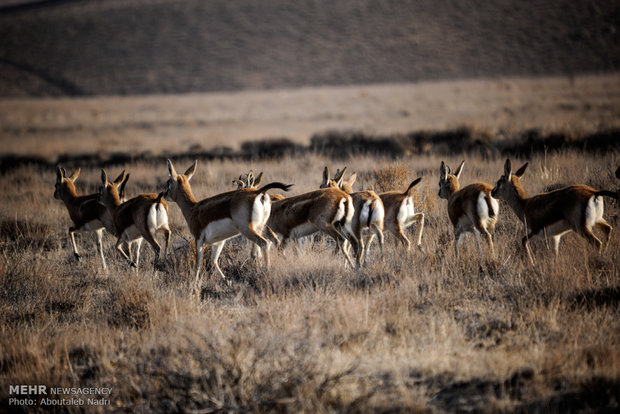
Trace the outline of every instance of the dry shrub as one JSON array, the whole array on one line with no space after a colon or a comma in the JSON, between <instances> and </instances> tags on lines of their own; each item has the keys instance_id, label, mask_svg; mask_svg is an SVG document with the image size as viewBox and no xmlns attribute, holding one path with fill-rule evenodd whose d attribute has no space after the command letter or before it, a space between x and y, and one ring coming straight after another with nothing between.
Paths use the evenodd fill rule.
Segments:
<instances>
[{"instance_id":1,"label":"dry shrub","mask_svg":"<svg viewBox=\"0 0 620 414\"><path fill-rule=\"evenodd\" d=\"M123 328L142 329L148 326L150 322L149 303L153 299L152 294L146 287L142 285L134 277L123 282L122 286L111 286L105 307L107 315L107 323L111 326L117 328Z\"/></svg>"},{"instance_id":2,"label":"dry shrub","mask_svg":"<svg viewBox=\"0 0 620 414\"><path fill-rule=\"evenodd\" d=\"M385 167L377 169L374 173L374 177L376 184L377 192L385 192L394 190L397 191L404 191L410 183L407 181L409 173L407 166L403 163L391 164Z\"/></svg>"}]
</instances>

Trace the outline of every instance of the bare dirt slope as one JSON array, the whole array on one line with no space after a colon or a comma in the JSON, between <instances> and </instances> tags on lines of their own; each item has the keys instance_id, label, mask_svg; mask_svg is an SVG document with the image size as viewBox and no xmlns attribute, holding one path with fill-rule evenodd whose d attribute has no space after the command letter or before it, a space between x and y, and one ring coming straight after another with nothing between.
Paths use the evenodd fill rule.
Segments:
<instances>
[{"instance_id":1,"label":"bare dirt slope","mask_svg":"<svg viewBox=\"0 0 620 414\"><path fill-rule=\"evenodd\" d=\"M620 43L617 38L620 3L562 0L554 2L498 0L492 2L419 0L377 1L271 1L129 0L83 1L57 1L27 2L23 5L0 7L0 96L117 95L284 88L306 86L414 82L443 79L596 73L618 70L620 66Z\"/></svg>"}]
</instances>

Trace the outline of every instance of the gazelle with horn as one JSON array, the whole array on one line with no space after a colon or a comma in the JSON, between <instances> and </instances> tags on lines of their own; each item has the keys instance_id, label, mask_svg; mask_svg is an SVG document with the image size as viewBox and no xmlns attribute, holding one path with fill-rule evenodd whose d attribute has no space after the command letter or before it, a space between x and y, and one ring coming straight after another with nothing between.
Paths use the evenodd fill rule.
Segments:
<instances>
[{"instance_id":1,"label":"gazelle with horn","mask_svg":"<svg viewBox=\"0 0 620 414\"><path fill-rule=\"evenodd\" d=\"M397 240L405 246L408 252L411 248L411 243L407 236L404 234L404 230L415 223L419 224L415 236L415 243L419 250L422 250L421 242L424 226L424 212L416 213L413 198L413 189L423 179L420 177L411 182L408 187L404 192L396 191L391 191L378 194L383 203L385 211L384 224L384 228L391 232L395 236ZM365 247L369 248L374 236L372 234Z\"/></svg>"},{"instance_id":2,"label":"gazelle with horn","mask_svg":"<svg viewBox=\"0 0 620 414\"><path fill-rule=\"evenodd\" d=\"M475 233L478 249L480 253L480 234L482 234L487 242L491 255L495 254L492 237L499 213L499 202L491 196L492 186L481 182L471 184L461 189L459 185L459 178L463 170L464 160L454 172L442 161L440 166L439 197L448 200L448 214L454 229L456 258L459 256L459 247L462 236L469 232Z\"/></svg>"},{"instance_id":3,"label":"gazelle with horn","mask_svg":"<svg viewBox=\"0 0 620 414\"><path fill-rule=\"evenodd\" d=\"M362 232L367 229L371 231L378 237L381 253L381 257L383 257L383 251L384 239L383 234L385 211L383 203L380 198L374 191L370 190L354 192L352 186L356 180L358 174L354 173L346 180L344 180L344 174L346 170L346 166L341 170L338 169L334 177L330 179L330 172L328 167L326 166L323 173L323 180L319 188L340 188L351 196L355 211L351 224L352 230L358 240L360 245L356 259L359 265L363 262L366 251Z\"/></svg>"},{"instance_id":4,"label":"gazelle with horn","mask_svg":"<svg viewBox=\"0 0 620 414\"><path fill-rule=\"evenodd\" d=\"M145 239L152 247L155 253L154 264L156 266L160 258L161 247L156 237L158 233L163 233L165 237L164 257L166 256L171 234L168 223L168 206L164 199L164 193L156 194L149 193L136 196L125 202L122 202L119 190L124 184L126 176L124 171L112 182L108 181L107 173L102 168L101 173L102 184L98 198L99 202L107 208L113 219L115 233L117 237L116 249L128 260L131 266L137 268L142 240ZM135 262L132 256L131 248L132 244L137 244ZM122 249L123 244L127 244L127 253Z\"/></svg>"},{"instance_id":5,"label":"gazelle with horn","mask_svg":"<svg viewBox=\"0 0 620 414\"><path fill-rule=\"evenodd\" d=\"M102 241L104 228L113 234L114 228L112 217L104 206L97 202L98 193L86 195L78 196L75 186L75 181L80 173L80 168L77 169L68 177L64 168L58 167L54 194L54 198L63 201L73 223L69 230L74 255L77 260L81 259L75 240L75 231L86 232L91 231L95 233L97 240L97 247L102 263L104 269L108 269L104 255Z\"/></svg>"},{"instance_id":6,"label":"gazelle with horn","mask_svg":"<svg viewBox=\"0 0 620 414\"><path fill-rule=\"evenodd\" d=\"M610 239L612 228L603 218L604 206L602 196L606 196L617 199L618 195L614 192L604 190L598 191L591 187L584 185L572 185L553 191L529 197L525 191L520 181L528 165L527 162L513 173L511 167L511 162L507 158L504 168L504 173L497 182L491 193L493 197L505 200L516 215L527 226L527 234L522 240L523 247L526 249L530 262L534 264L533 258L529 246L529 239L543 231L552 239L554 251L557 258L559 244L561 236L570 231L575 231L600 250L606 246ZM603 243L591 232L595 227L602 231L606 237Z\"/></svg>"},{"instance_id":7,"label":"gazelle with horn","mask_svg":"<svg viewBox=\"0 0 620 414\"><path fill-rule=\"evenodd\" d=\"M172 163L169 159L167 163L169 174L166 190L171 200L175 201L181 210L191 233L195 239L197 256L195 272L194 288L198 288L200 271L203 263L204 247L211 244L214 248L211 254L211 261L219 275L225 280L227 280L218 263L218 259L226 240L239 234L243 235L263 250L267 266L269 263L269 242L261 235L271 213L271 201L266 192L271 189L281 189L287 192L291 186L276 182L268 184L258 189L242 188L220 194L198 201L194 196L189 183L196 170L197 160L182 174L177 173Z\"/></svg>"}]
</instances>

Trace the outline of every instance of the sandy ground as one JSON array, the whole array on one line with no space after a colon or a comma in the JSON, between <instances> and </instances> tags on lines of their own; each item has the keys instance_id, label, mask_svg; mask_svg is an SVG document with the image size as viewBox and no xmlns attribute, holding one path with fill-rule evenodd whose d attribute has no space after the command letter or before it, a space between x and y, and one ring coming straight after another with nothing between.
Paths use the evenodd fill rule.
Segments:
<instances>
[{"instance_id":1,"label":"sandy ground","mask_svg":"<svg viewBox=\"0 0 620 414\"><path fill-rule=\"evenodd\" d=\"M51 158L61 154L132 152L137 153L148 151L156 154L222 146L236 149L243 141L283 137L305 144L314 133L332 129L343 130L351 129L377 135L395 134L423 130L442 130L465 126L487 130L499 138L531 128L538 128L544 131L576 131L585 133L620 125L620 73L613 74L573 77L521 78L337 87L323 87L244 92L149 96L81 98L37 98L0 100L0 140L3 154L37 155Z\"/></svg>"}]
</instances>

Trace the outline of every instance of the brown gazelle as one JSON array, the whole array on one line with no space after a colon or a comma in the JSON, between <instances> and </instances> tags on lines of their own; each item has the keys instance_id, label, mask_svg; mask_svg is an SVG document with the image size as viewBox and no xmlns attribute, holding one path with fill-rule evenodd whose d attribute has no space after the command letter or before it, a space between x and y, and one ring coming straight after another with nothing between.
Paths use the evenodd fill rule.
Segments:
<instances>
[{"instance_id":1,"label":"brown gazelle","mask_svg":"<svg viewBox=\"0 0 620 414\"><path fill-rule=\"evenodd\" d=\"M98 193L87 195L78 196L76 190L74 183L80 173L79 168L67 177L64 169L59 167L57 170L57 178L55 186L54 198L61 200L64 202L73 224L69 229L74 255L78 261L81 257L78 251L74 233L77 231L91 231L95 233L97 240L97 246L102 262L103 268L106 269L107 267L103 252L102 240L104 227L111 233L114 233L114 229L112 217L104 206L98 203L97 199Z\"/></svg>"},{"instance_id":2,"label":"brown gazelle","mask_svg":"<svg viewBox=\"0 0 620 414\"><path fill-rule=\"evenodd\" d=\"M413 188L423 179L420 177L410 183L408 187L404 192L396 191L392 191L379 194L385 208L384 228L390 231L396 238L398 242L402 242L408 252L412 243L402 231L417 222L418 226L415 237L418 249L422 251L421 242L424 226L425 213L416 213L413 200ZM374 236L371 236L365 248L369 248Z\"/></svg>"},{"instance_id":3,"label":"brown gazelle","mask_svg":"<svg viewBox=\"0 0 620 414\"><path fill-rule=\"evenodd\" d=\"M603 217L604 206L602 196L606 196L617 199L619 195L610 191L598 191L586 185L572 185L553 191L529 197L522 186L520 180L528 166L527 162L513 174L509 158L505 163L503 176L501 176L491 193L493 197L505 200L516 215L525 225L527 229L527 234L522 240L523 247L526 249L530 262L534 264L533 258L529 246L529 239L543 231L552 239L556 257L561 236L572 230L583 236L586 240L601 249L608 244L611 234L612 228ZM602 231L607 237L603 244L591 231L595 227Z\"/></svg>"},{"instance_id":4,"label":"brown gazelle","mask_svg":"<svg viewBox=\"0 0 620 414\"><path fill-rule=\"evenodd\" d=\"M357 258L358 266L364 261L364 257L366 253L365 244L362 232L367 229L373 232L378 238L382 257L383 253L384 240L383 233L385 211L382 200L374 191L370 190L354 192L352 186L357 178L357 174L353 173L347 180L344 180L344 174L347 167L337 171L335 176L330 179L330 172L328 167L326 166L323 173L323 180L319 188L340 188L351 196L355 211L351 224L352 230L359 242L360 246L358 250Z\"/></svg>"},{"instance_id":5,"label":"brown gazelle","mask_svg":"<svg viewBox=\"0 0 620 414\"><path fill-rule=\"evenodd\" d=\"M211 262L221 277L227 280L218 263L218 259L226 240L241 233L263 250L266 262L269 266L269 242L261 234L271 213L271 201L266 192L271 189L280 189L287 191L292 186L277 182L268 184L258 189L242 188L197 201L193 194L189 183L196 170L197 160L182 174L178 174L170 160L167 160L169 175L166 192L170 198L177 203L195 240L197 255L195 273L194 288L198 288L199 276L202 265L205 245L214 245L211 255Z\"/></svg>"},{"instance_id":6,"label":"brown gazelle","mask_svg":"<svg viewBox=\"0 0 620 414\"><path fill-rule=\"evenodd\" d=\"M493 241L492 237L499 212L499 203L491 196L492 186L481 182L471 184L459 190L459 178L464 166L464 160L453 174L450 168L442 161L440 166L439 197L448 200L448 214L454 229L456 258L459 256L459 245L462 237L467 231L475 234L478 249L480 252L480 234L482 234L487 242L492 256L494 253Z\"/></svg>"},{"instance_id":7,"label":"brown gazelle","mask_svg":"<svg viewBox=\"0 0 620 414\"><path fill-rule=\"evenodd\" d=\"M141 242L144 238L152 247L155 254L154 263L156 267L160 258L161 247L156 237L158 233L163 233L165 237L164 257L166 256L171 234L168 223L168 207L163 197L165 193L155 194L150 193L137 195L125 202L121 202L121 197L119 193L119 189L125 181L125 172L123 171L115 181L109 183L106 171L102 169L101 174L102 187L100 189L98 200L107 208L113 219L115 234L117 238L116 248L129 262L132 267L138 267ZM137 244L136 255L136 261L132 259L131 244ZM123 244L127 244L127 253L122 249Z\"/></svg>"}]
</instances>

